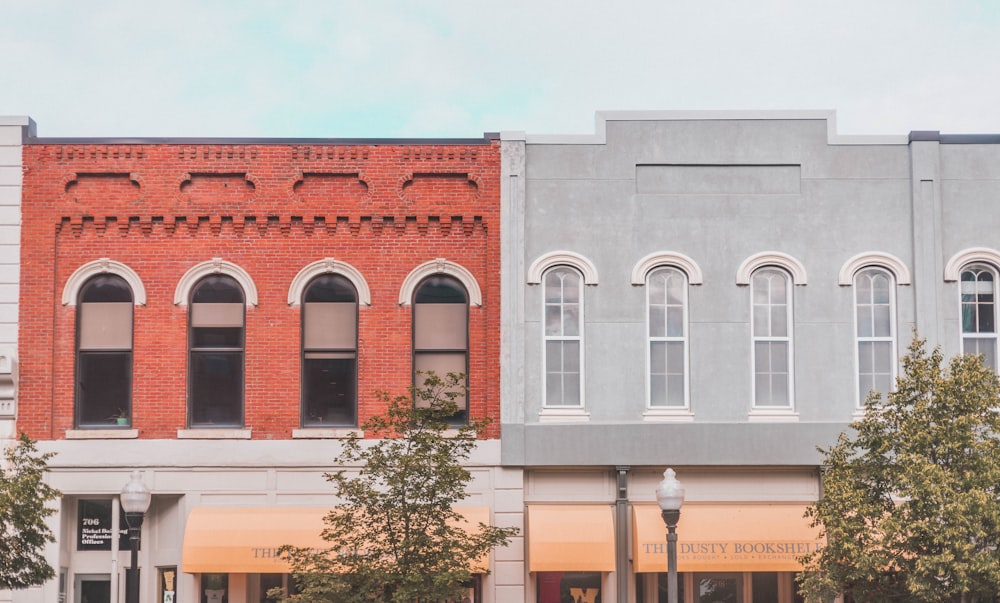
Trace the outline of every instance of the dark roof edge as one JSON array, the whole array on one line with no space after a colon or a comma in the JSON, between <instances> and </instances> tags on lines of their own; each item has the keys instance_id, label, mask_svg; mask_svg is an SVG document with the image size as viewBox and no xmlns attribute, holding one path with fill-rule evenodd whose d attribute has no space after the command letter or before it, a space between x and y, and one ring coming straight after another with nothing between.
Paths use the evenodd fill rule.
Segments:
<instances>
[{"instance_id":1,"label":"dark roof edge","mask_svg":"<svg viewBox=\"0 0 1000 603\"><path fill-rule=\"evenodd\" d=\"M924 141L934 141L944 144L1000 144L1000 134L942 134L938 131L910 131L909 138L909 142Z\"/></svg>"},{"instance_id":2,"label":"dark roof edge","mask_svg":"<svg viewBox=\"0 0 1000 603\"><path fill-rule=\"evenodd\" d=\"M30 137L25 140L25 144L77 144L126 145L138 144L179 145L355 145L377 146L382 145L486 146L499 139L499 133L487 132L480 138L275 138L183 137L38 137Z\"/></svg>"}]
</instances>

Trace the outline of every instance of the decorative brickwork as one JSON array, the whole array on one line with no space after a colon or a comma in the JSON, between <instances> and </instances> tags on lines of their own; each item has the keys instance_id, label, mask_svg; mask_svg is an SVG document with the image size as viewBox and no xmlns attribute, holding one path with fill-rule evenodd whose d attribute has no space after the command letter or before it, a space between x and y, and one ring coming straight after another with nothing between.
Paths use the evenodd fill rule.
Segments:
<instances>
[{"instance_id":1,"label":"decorative brickwork","mask_svg":"<svg viewBox=\"0 0 1000 603\"><path fill-rule=\"evenodd\" d=\"M488 438L499 437L499 143L477 145L89 144L35 144L24 147L20 344L21 355L19 427L36 439L61 439L74 425L75 306L64 305L61 297L68 279L82 266L103 258L125 265L142 279L147 304L135 307L132 424L142 438L176 438L178 429L187 428L187 307L173 303L178 281L195 265L218 258L244 270L256 285L260 302L246 310L245 425L255 439L287 439L300 425L300 306L287 303L292 279L311 263L328 258L356 268L370 287L371 305L359 309L359 420L380 412L375 391L404 392L411 379L411 307L399 304L398 296L407 274L427 262L441 258L470 271L482 292L482 306L469 307L471 416L494 418Z\"/></svg>"}]
</instances>

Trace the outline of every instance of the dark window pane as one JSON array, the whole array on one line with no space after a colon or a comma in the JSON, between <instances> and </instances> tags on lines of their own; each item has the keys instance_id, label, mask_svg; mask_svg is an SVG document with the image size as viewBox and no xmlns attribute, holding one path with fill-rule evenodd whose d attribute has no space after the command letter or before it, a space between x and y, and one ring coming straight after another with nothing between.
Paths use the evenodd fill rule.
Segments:
<instances>
[{"instance_id":1,"label":"dark window pane","mask_svg":"<svg viewBox=\"0 0 1000 603\"><path fill-rule=\"evenodd\" d=\"M225 275L213 275L204 278L197 284L192 294L191 303L244 303L243 291L235 280Z\"/></svg>"},{"instance_id":2,"label":"dark window pane","mask_svg":"<svg viewBox=\"0 0 1000 603\"><path fill-rule=\"evenodd\" d=\"M994 308L992 303L981 303L978 307L979 314L978 321L978 333L993 333L995 329L994 324Z\"/></svg>"},{"instance_id":3,"label":"dark window pane","mask_svg":"<svg viewBox=\"0 0 1000 603\"><path fill-rule=\"evenodd\" d=\"M468 300L465 289L456 279L446 276L432 276L422 282L415 293L412 314L413 368L413 383L419 387L423 385L426 375L420 374L433 371L439 378L446 379L448 373L466 374L465 386L468 386ZM455 424L466 423L468 416L466 395L460 395L454 399L460 410L450 420Z\"/></svg>"},{"instance_id":4,"label":"dark window pane","mask_svg":"<svg viewBox=\"0 0 1000 603\"><path fill-rule=\"evenodd\" d=\"M118 424L117 417L122 416L127 419L130 415L131 372L132 362L132 352L92 352L80 351L77 360L77 404L78 426L106 426Z\"/></svg>"},{"instance_id":5,"label":"dark window pane","mask_svg":"<svg viewBox=\"0 0 1000 603\"><path fill-rule=\"evenodd\" d=\"M333 274L326 274L312 280L305 292L303 302L308 303L326 302L331 303L356 302L357 298L356 292L349 280L342 276Z\"/></svg>"},{"instance_id":6,"label":"dark window pane","mask_svg":"<svg viewBox=\"0 0 1000 603\"><path fill-rule=\"evenodd\" d=\"M79 303L114 302L133 302L131 290L125 281L119 276L108 274L103 274L89 279L80 292Z\"/></svg>"},{"instance_id":7,"label":"dark window pane","mask_svg":"<svg viewBox=\"0 0 1000 603\"><path fill-rule=\"evenodd\" d=\"M190 354L190 388L189 395L192 426L220 425L225 426L241 425L242 420L243 372L243 352L202 352L195 350Z\"/></svg>"},{"instance_id":8,"label":"dark window pane","mask_svg":"<svg viewBox=\"0 0 1000 603\"><path fill-rule=\"evenodd\" d=\"M414 303L450 303L465 304L467 301L466 294L463 286L454 279L446 276L433 276L424 280L415 293Z\"/></svg>"},{"instance_id":9,"label":"dark window pane","mask_svg":"<svg viewBox=\"0 0 1000 603\"><path fill-rule=\"evenodd\" d=\"M356 383L357 361L354 353L314 353L306 352L303 362L303 424L314 426L352 426L356 424L356 415L355 411L357 398Z\"/></svg>"},{"instance_id":10,"label":"dark window pane","mask_svg":"<svg viewBox=\"0 0 1000 603\"><path fill-rule=\"evenodd\" d=\"M189 426L240 426L243 420L244 340L244 295L242 289L234 279L225 275L211 275L200 280L192 291L190 314L190 348L188 374Z\"/></svg>"},{"instance_id":11,"label":"dark window pane","mask_svg":"<svg viewBox=\"0 0 1000 603\"><path fill-rule=\"evenodd\" d=\"M241 349L243 346L243 328L231 328L217 327L213 328L203 327L198 328L192 328L192 347L196 349L212 348L216 349L221 348L231 348Z\"/></svg>"}]
</instances>

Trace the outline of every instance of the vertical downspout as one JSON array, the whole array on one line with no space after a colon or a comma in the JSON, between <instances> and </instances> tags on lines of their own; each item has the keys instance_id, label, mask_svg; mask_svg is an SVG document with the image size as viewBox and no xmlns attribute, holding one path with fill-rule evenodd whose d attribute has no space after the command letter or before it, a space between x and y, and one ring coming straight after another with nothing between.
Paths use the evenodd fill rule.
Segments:
<instances>
[{"instance_id":1,"label":"vertical downspout","mask_svg":"<svg viewBox=\"0 0 1000 603\"><path fill-rule=\"evenodd\" d=\"M615 535L616 549L617 603L628 603L628 579L629 573L628 540L629 511L628 504L628 480L629 466L617 466L616 511L616 528Z\"/></svg>"}]
</instances>

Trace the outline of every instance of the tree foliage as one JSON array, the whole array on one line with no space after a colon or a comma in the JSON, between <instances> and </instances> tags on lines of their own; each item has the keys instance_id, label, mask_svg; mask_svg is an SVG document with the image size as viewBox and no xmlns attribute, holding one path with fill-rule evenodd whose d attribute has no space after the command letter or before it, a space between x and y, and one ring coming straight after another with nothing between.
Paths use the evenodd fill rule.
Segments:
<instances>
[{"instance_id":1,"label":"tree foliage","mask_svg":"<svg viewBox=\"0 0 1000 603\"><path fill-rule=\"evenodd\" d=\"M821 527L827 539L826 547L806 558L806 570L799 584L808 601L830 601L839 591L852 596L855 601L878 602L898 601L971 603L997 601L1000 584L1000 381L978 356L964 355L953 358L944 368L941 350L926 351L924 341L916 337L903 361L904 374L885 401L875 393L866 401L864 418L852 424L853 435L842 434L835 445L824 451L823 498L808 510L815 526Z\"/></svg>"},{"instance_id":2,"label":"tree foliage","mask_svg":"<svg viewBox=\"0 0 1000 603\"><path fill-rule=\"evenodd\" d=\"M38 454L35 443L22 432L17 443L4 450L4 462L0 467L0 589L20 589L39 585L54 577L54 571L44 558L43 551L45 544L55 541L54 535L45 520L57 511L46 504L62 495L43 480L51 453Z\"/></svg>"},{"instance_id":3,"label":"tree foliage","mask_svg":"<svg viewBox=\"0 0 1000 603\"><path fill-rule=\"evenodd\" d=\"M362 440L355 434L348 438L335 461L341 469L326 475L342 503L327 513L322 537L329 545L319 550L285 545L281 554L291 565L299 594L285 596L289 601L394 602L461 600L463 584L471 580L470 568L493 548L506 544L518 529L468 524L453 506L466 498L466 486L472 477L462 464L468 459L485 424L478 421L456 428L448 423L458 409L454 400L464 389L464 376L452 374L442 379L430 373L421 387L411 387L411 395L394 397L379 393L388 408L386 415L372 418L362 426L366 434L379 436L379 440Z\"/></svg>"}]
</instances>

